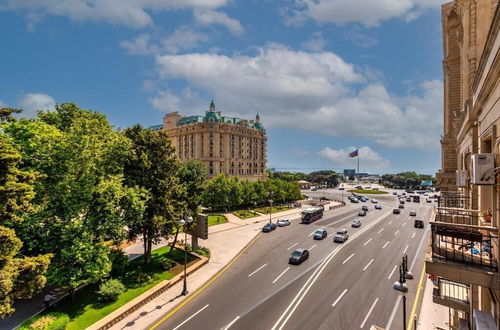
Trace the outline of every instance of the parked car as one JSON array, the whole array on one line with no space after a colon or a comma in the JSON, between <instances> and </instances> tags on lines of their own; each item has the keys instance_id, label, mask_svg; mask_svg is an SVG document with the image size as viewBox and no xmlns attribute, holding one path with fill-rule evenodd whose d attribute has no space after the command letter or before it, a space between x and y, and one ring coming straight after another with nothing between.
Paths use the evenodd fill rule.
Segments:
<instances>
[{"instance_id":1,"label":"parked car","mask_svg":"<svg viewBox=\"0 0 500 330\"><path fill-rule=\"evenodd\" d=\"M362 210L368 212L368 206L362 206Z\"/></svg>"},{"instance_id":2,"label":"parked car","mask_svg":"<svg viewBox=\"0 0 500 330\"><path fill-rule=\"evenodd\" d=\"M411 216L416 216L416 212L414 211L410 211L409 214Z\"/></svg>"},{"instance_id":3,"label":"parked car","mask_svg":"<svg viewBox=\"0 0 500 330\"><path fill-rule=\"evenodd\" d=\"M263 232L270 232L276 229L278 224L270 222L272 223L267 223L263 226L262 231Z\"/></svg>"},{"instance_id":4,"label":"parked car","mask_svg":"<svg viewBox=\"0 0 500 330\"><path fill-rule=\"evenodd\" d=\"M403 209L404 208L404 204L399 204L398 208Z\"/></svg>"},{"instance_id":5,"label":"parked car","mask_svg":"<svg viewBox=\"0 0 500 330\"><path fill-rule=\"evenodd\" d=\"M317 240L321 240L327 237L327 231L323 229L319 229L315 231L313 235L313 239Z\"/></svg>"},{"instance_id":6,"label":"parked car","mask_svg":"<svg viewBox=\"0 0 500 330\"><path fill-rule=\"evenodd\" d=\"M371 202L372 203L376 204L377 203L379 202L375 199L372 199Z\"/></svg>"},{"instance_id":7,"label":"parked car","mask_svg":"<svg viewBox=\"0 0 500 330\"><path fill-rule=\"evenodd\" d=\"M374 208L378 210L381 210L382 208L382 206L378 204L376 204Z\"/></svg>"},{"instance_id":8,"label":"parked car","mask_svg":"<svg viewBox=\"0 0 500 330\"><path fill-rule=\"evenodd\" d=\"M341 243L345 242L348 238L349 237L347 229L340 229L335 233L333 238L333 242L337 242Z\"/></svg>"},{"instance_id":9,"label":"parked car","mask_svg":"<svg viewBox=\"0 0 500 330\"><path fill-rule=\"evenodd\" d=\"M357 228L361 227L361 221L358 219L354 219L351 224L351 225L353 228Z\"/></svg>"},{"instance_id":10,"label":"parked car","mask_svg":"<svg viewBox=\"0 0 500 330\"><path fill-rule=\"evenodd\" d=\"M309 251L306 249L295 249L291 254L290 258L289 259L289 263L292 264L298 265L300 264L309 258Z\"/></svg>"},{"instance_id":11,"label":"parked car","mask_svg":"<svg viewBox=\"0 0 500 330\"><path fill-rule=\"evenodd\" d=\"M398 208L394 208L396 209L393 209L393 214L400 214L400 210Z\"/></svg>"},{"instance_id":12,"label":"parked car","mask_svg":"<svg viewBox=\"0 0 500 330\"><path fill-rule=\"evenodd\" d=\"M358 211L358 216L366 216L367 214L367 212L363 210L362 209L359 213Z\"/></svg>"},{"instance_id":13,"label":"parked car","mask_svg":"<svg viewBox=\"0 0 500 330\"><path fill-rule=\"evenodd\" d=\"M281 220L278 220L277 224L280 228L281 227L287 226L291 224L290 220L286 219L280 219Z\"/></svg>"},{"instance_id":14,"label":"parked car","mask_svg":"<svg viewBox=\"0 0 500 330\"><path fill-rule=\"evenodd\" d=\"M417 228L422 228L422 229L424 228L424 224L423 220L417 220L417 218L414 222L414 227Z\"/></svg>"}]
</instances>

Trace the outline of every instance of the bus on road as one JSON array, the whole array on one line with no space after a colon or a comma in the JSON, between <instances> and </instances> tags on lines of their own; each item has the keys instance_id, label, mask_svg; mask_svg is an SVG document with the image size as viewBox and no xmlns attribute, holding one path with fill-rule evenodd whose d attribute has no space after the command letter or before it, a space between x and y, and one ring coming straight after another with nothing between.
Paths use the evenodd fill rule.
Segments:
<instances>
[{"instance_id":1,"label":"bus on road","mask_svg":"<svg viewBox=\"0 0 500 330\"><path fill-rule=\"evenodd\" d=\"M301 217L301 222L304 223L311 223L319 219L323 216L324 208L322 207L314 207L306 209L302 212Z\"/></svg>"}]
</instances>

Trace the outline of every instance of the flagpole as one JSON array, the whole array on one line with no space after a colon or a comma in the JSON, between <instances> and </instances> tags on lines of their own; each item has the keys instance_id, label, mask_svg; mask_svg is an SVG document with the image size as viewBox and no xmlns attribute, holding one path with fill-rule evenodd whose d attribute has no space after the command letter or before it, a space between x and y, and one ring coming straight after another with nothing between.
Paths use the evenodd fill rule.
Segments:
<instances>
[{"instance_id":1,"label":"flagpole","mask_svg":"<svg viewBox=\"0 0 500 330\"><path fill-rule=\"evenodd\" d=\"M359 147L357 150L357 164L358 178L359 180L359 172L360 174L359 169Z\"/></svg>"}]
</instances>

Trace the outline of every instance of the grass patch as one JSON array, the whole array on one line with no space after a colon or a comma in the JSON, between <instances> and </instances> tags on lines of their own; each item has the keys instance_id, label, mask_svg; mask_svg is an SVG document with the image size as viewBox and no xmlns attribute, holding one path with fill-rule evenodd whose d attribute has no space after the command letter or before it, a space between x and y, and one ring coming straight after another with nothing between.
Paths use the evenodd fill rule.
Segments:
<instances>
[{"instance_id":1,"label":"grass patch","mask_svg":"<svg viewBox=\"0 0 500 330\"><path fill-rule=\"evenodd\" d=\"M357 189L353 190L348 190L348 192L352 192L362 194L385 194L389 193L387 191L375 190L374 190Z\"/></svg>"},{"instance_id":2,"label":"grass patch","mask_svg":"<svg viewBox=\"0 0 500 330\"><path fill-rule=\"evenodd\" d=\"M209 215L208 218L208 226L211 226L220 224L228 222L228 221L225 216L221 215Z\"/></svg>"},{"instance_id":3,"label":"grass patch","mask_svg":"<svg viewBox=\"0 0 500 330\"><path fill-rule=\"evenodd\" d=\"M254 210L260 213L267 214L271 213L275 213L284 211L288 210L293 209L292 207L282 206L273 206L272 208L268 207L264 207L256 209Z\"/></svg>"},{"instance_id":4,"label":"grass patch","mask_svg":"<svg viewBox=\"0 0 500 330\"><path fill-rule=\"evenodd\" d=\"M261 215L253 211L241 210L240 210L238 211L233 212L233 214L242 219L246 219L255 217Z\"/></svg>"},{"instance_id":5,"label":"grass patch","mask_svg":"<svg viewBox=\"0 0 500 330\"><path fill-rule=\"evenodd\" d=\"M118 278L126 286L126 291L120 295L116 301L112 302L99 302L97 293L98 289L98 284L91 284L76 293L74 303L69 296L58 302L58 305L49 313L44 313L30 320L25 321L21 326L21 329L30 329L28 325L40 318L48 316L56 319L69 317L69 321L64 329L84 329L101 319L164 280L168 280L172 278L183 269L184 251L173 250L173 260L180 263L168 271L165 271L161 261L165 259L170 249L169 245L152 251L152 263L144 265L142 256L129 262L125 275ZM129 276L135 272L139 272L140 276Z\"/></svg>"}]
</instances>

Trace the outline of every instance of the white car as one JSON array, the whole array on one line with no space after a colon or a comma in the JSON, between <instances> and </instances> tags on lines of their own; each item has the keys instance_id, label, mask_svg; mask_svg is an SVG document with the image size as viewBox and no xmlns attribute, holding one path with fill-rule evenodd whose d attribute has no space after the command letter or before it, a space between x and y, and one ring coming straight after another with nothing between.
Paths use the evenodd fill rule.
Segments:
<instances>
[{"instance_id":1,"label":"white car","mask_svg":"<svg viewBox=\"0 0 500 330\"><path fill-rule=\"evenodd\" d=\"M291 224L290 220L286 219L280 219L281 220L278 220L277 224L280 228L281 227L287 226Z\"/></svg>"},{"instance_id":2,"label":"white car","mask_svg":"<svg viewBox=\"0 0 500 330\"><path fill-rule=\"evenodd\" d=\"M375 199L372 199L371 202L375 204L379 202Z\"/></svg>"}]
</instances>

